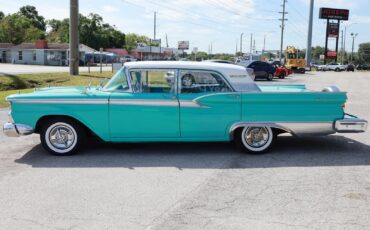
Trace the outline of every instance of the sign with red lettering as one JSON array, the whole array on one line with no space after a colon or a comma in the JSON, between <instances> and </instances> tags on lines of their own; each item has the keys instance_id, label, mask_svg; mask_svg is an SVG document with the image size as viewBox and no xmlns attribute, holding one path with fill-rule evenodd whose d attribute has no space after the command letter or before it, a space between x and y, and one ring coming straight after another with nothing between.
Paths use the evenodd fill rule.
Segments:
<instances>
[{"instance_id":1,"label":"sign with red lettering","mask_svg":"<svg viewBox=\"0 0 370 230\"><path fill-rule=\"evenodd\" d=\"M319 18L322 19L331 19L344 20L348 20L349 16L349 10L347 9L342 9L324 8L320 8Z\"/></svg>"},{"instance_id":2,"label":"sign with red lettering","mask_svg":"<svg viewBox=\"0 0 370 230\"><path fill-rule=\"evenodd\" d=\"M339 24L337 23L329 23L328 28L328 37L337 38L339 33Z\"/></svg>"}]
</instances>

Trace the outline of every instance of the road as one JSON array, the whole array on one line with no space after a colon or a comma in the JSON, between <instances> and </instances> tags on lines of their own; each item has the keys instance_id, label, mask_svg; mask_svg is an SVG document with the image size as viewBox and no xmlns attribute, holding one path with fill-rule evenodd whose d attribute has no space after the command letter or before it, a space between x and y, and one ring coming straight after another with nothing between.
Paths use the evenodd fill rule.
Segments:
<instances>
[{"instance_id":1,"label":"road","mask_svg":"<svg viewBox=\"0 0 370 230\"><path fill-rule=\"evenodd\" d=\"M0 136L0 229L156 229L297 229L370 229L370 136L368 132L360 134L339 134L325 137L298 138L287 136L280 137L270 153L257 156L240 153L227 143L137 144L126 144L114 145L93 142L81 154L71 157L57 157L49 155L42 149L37 135L13 139ZM282 80L274 80L275 83L307 84L309 88L320 90L325 86L336 84L349 95L346 110L370 121L370 73L339 73L327 72L298 75ZM0 110L0 123L6 120L6 110Z\"/></svg>"},{"instance_id":2,"label":"road","mask_svg":"<svg viewBox=\"0 0 370 230\"><path fill-rule=\"evenodd\" d=\"M31 65L9 64L0 63L0 75L5 74L24 74L41 73L45 73L64 72L69 72L69 67L67 66L51 66ZM106 66L104 63L103 66L102 70L105 71L109 71L113 70L111 65ZM90 71L92 72L96 72L100 71L100 67L98 66L93 66L95 67L90 67ZM79 71L82 72L88 72L88 67L82 66L83 67L79 67Z\"/></svg>"}]
</instances>

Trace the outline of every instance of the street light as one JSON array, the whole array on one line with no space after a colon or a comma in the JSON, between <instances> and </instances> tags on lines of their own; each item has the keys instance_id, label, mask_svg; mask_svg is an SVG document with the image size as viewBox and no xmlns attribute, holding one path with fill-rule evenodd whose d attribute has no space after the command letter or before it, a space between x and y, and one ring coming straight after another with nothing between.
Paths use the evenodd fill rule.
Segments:
<instances>
[{"instance_id":1,"label":"street light","mask_svg":"<svg viewBox=\"0 0 370 230\"><path fill-rule=\"evenodd\" d=\"M344 42L342 43L344 43L343 48L345 52L346 50L346 34L347 28L351 27L350 26L358 24L359 23L354 22L356 23L352 23L345 25L344 32L344 40L343 38Z\"/></svg>"},{"instance_id":2,"label":"street light","mask_svg":"<svg viewBox=\"0 0 370 230\"><path fill-rule=\"evenodd\" d=\"M240 38L240 52L242 56L242 41L244 33L241 33Z\"/></svg>"},{"instance_id":3,"label":"street light","mask_svg":"<svg viewBox=\"0 0 370 230\"><path fill-rule=\"evenodd\" d=\"M276 32L277 31L270 31L264 34L263 46L262 53L263 55L265 51L266 39L267 35L269 35Z\"/></svg>"},{"instance_id":4,"label":"street light","mask_svg":"<svg viewBox=\"0 0 370 230\"><path fill-rule=\"evenodd\" d=\"M353 63L354 48L354 45L355 39L358 35L358 33L351 33L352 39L352 48L351 59L351 63Z\"/></svg>"}]
</instances>

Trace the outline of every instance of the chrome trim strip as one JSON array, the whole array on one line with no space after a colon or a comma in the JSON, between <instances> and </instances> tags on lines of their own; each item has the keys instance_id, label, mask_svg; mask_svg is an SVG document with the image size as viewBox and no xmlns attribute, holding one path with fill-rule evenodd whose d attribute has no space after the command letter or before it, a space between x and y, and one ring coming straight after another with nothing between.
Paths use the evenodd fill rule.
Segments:
<instances>
[{"instance_id":1,"label":"chrome trim strip","mask_svg":"<svg viewBox=\"0 0 370 230\"><path fill-rule=\"evenodd\" d=\"M203 105L194 100L189 100L191 101L185 100L181 100L179 101L180 103L180 107L195 108L211 108L207 106L205 106Z\"/></svg>"},{"instance_id":2,"label":"chrome trim strip","mask_svg":"<svg viewBox=\"0 0 370 230\"><path fill-rule=\"evenodd\" d=\"M32 104L108 104L108 99L12 99L11 101L15 103Z\"/></svg>"},{"instance_id":3,"label":"chrome trim strip","mask_svg":"<svg viewBox=\"0 0 370 230\"><path fill-rule=\"evenodd\" d=\"M111 99L110 102L110 104L115 105L125 105L144 106L179 106L179 102L176 100L157 100L131 99Z\"/></svg>"},{"instance_id":4,"label":"chrome trim strip","mask_svg":"<svg viewBox=\"0 0 370 230\"><path fill-rule=\"evenodd\" d=\"M236 129L241 127L250 126L265 126L280 129L285 131L291 134L296 136L311 135L327 135L332 134L336 132L333 126L333 122L316 122L312 121L302 122L290 122L285 121L281 122L238 122L232 125L229 130L229 136L232 141L234 137L233 134Z\"/></svg>"}]
</instances>

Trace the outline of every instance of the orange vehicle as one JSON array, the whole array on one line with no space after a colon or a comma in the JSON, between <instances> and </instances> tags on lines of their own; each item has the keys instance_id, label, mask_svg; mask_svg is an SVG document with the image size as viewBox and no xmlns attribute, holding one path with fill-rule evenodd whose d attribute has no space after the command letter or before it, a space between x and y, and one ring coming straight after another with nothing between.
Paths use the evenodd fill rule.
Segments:
<instances>
[{"instance_id":1,"label":"orange vehicle","mask_svg":"<svg viewBox=\"0 0 370 230\"><path fill-rule=\"evenodd\" d=\"M305 73L305 66L306 64L305 59L301 58L299 58L299 50L292 46L288 46L285 51L285 67L295 72L296 73Z\"/></svg>"}]
</instances>

